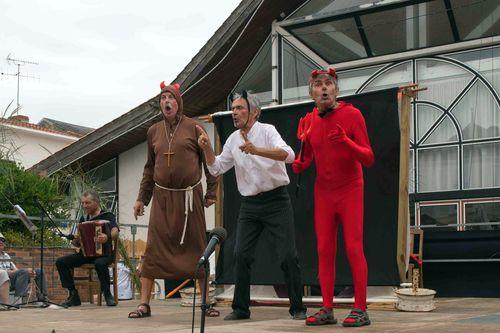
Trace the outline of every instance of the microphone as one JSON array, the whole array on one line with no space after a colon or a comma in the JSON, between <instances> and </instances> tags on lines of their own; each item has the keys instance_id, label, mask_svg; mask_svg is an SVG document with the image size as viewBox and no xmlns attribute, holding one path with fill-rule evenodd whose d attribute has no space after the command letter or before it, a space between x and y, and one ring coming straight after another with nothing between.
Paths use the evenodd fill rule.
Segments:
<instances>
[{"instance_id":1,"label":"microphone","mask_svg":"<svg viewBox=\"0 0 500 333\"><path fill-rule=\"evenodd\" d=\"M68 239L70 241L76 238L75 237L73 234L67 234L69 235L63 234L62 232L58 234L61 237Z\"/></svg>"},{"instance_id":2,"label":"microphone","mask_svg":"<svg viewBox=\"0 0 500 333\"><path fill-rule=\"evenodd\" d=\"M13 205L14 210L16 214L23 223L25 226L32 234L38 229L32 222L28 217L24 210L23 209L20 205Z\"/></svg>"},{"instance_id":3,"label":"microphone","mask_svg":"<svg viewBox=\"0 0 500 333\"><path fill-rule=\"evenodd\" d=\"M215 246L224 242L225 238L227 237L227 233L225 229L221 227L217 227L212 230L209 235L210 239L210 240L203 254L199 260L198 264L198 268L205 264L208 259L215 249Z\"/></svg>"}]
</instances>

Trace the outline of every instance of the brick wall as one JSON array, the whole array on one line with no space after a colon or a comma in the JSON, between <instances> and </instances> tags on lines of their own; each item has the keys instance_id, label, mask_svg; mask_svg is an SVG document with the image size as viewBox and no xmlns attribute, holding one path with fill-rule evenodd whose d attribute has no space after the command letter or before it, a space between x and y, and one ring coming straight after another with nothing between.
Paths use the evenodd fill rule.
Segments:
<instances>
[{"instance_id":1,"label":"brick wall","mask_svg":"<svg viewBox=\"0 0 500 333\"><path fill-rule=\"evenodd\" d=\"M50 300L57 303L63 302L67 297L67 290L62 288L61 285L58 272L55 266L55 262L58 257L74 253L76 250L69 248L49 247L44 249L44 262L43 260L45 275L47 280L49 297ZM5 251L11 256L13 261L18 268L40 268L40 248L24 247L6 247ZM88 292L86 291L79 290L79 292L82 302L88 302ZM80 276L85 275L85 271L77 269L75 271L75 275Z\"/></svg>"}]
</instances>

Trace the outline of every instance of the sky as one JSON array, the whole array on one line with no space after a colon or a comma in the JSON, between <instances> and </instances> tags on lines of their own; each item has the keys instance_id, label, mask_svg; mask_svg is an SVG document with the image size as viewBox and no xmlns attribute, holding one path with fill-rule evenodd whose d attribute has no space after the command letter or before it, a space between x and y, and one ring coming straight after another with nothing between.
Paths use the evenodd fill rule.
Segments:
<instances>
[{"instance_id":1,"label":"sky","mask_svg":"<svg viewBox=\"0 0 500 333\"><path fill-rule=\"evenodd\" d=\"M13 74L17 73L17 66L8 63L7 57L35 62L39 65L28 64L20 67L21 74L36 78L20 78L20 114L28 116L33 124L45 117L94 128L102 126L156 95L161 81L171 82L198 52L238 5L241 0L220 0L214 1L194 0L172 1L149 0L143 1L121 0L0 0L0 72ZM0 112L4 111L12 100L11 112L16 107L17 77L8 75L0 75Z\"/></svg>"}]
</instances>

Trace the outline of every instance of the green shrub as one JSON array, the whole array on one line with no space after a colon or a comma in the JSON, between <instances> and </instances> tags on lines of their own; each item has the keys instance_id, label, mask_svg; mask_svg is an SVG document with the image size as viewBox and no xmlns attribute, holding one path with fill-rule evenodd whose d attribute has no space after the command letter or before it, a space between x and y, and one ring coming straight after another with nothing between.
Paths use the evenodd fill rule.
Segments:
<instances>
[{"instance_id":1,"label":"green shrub","mask_svg":"<svg viewBox=\"0 0 500 333\"><path fill-rule=\"evenodd\" d=\"M19 165L13 162L5 160L0 160L0 192L3 197L0 201L0 213L7 215L16 215L11 204L16 204L22 207L28 216L38 217L42 213L38 203L42 205L53 218L69 218L69 213L64 204L64 196L60 193L57 181L53 178L43 177L25 169ZM0 218L0 232L2 232L11 245L26 245L32 243L32 237L30 233L19 219L9 218ZM44 235L47 240L46 244L54 245L54 243L61 245L67 243L48 230ZM38 227L40 227L40 221L31 221ZM40 235L39 230L35 238L39 241ZM50 225L50 221L46 218L46 226Z\"/></svg>"}]
</instances>

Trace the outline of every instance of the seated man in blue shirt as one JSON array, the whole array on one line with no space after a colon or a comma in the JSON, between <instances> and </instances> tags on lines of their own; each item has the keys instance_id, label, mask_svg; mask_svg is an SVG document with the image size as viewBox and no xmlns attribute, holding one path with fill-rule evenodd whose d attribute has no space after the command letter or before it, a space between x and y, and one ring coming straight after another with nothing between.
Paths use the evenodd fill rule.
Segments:
<instances>
[{"instance_id":1,"label":"seated man in blue shirt","mask_svg":"<svg viewBox=\"0 0 500 333\"><path fill-rule=\"evenodd\" d=\"M6 241L2 233L0 233L0 303L9 304L9 291L13 291L16 298L27 296L29 287L30 278L34 276L37 289L37 300L43 300L47 295L47 283L43 274L41 274L41 270L37 269L34 271L30 269L18 269L7 252L4 251ZM41 292L42 278L43 280L43 293Z\"/></svg>"}]
</instances>

